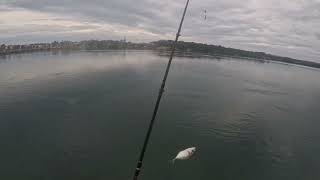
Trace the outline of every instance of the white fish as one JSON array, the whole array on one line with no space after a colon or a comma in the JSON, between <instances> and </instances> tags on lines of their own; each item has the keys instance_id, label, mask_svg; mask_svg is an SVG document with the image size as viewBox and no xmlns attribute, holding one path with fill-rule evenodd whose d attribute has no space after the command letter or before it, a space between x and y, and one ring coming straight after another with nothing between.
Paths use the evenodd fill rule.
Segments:
<instances>
[{"instance_id":1,"label":"white fish","mask_svg":"<svg viewBox=\"0 0 320 180\"><path fill-rule=\"evenodd\" d=\"M196 149L195 147L190 147L192 148L189 148L179 152L175 158L170 162L174 163L175 161L176 160L186 160L188 159L195 153Z\"/></svg>"}]
</instances>

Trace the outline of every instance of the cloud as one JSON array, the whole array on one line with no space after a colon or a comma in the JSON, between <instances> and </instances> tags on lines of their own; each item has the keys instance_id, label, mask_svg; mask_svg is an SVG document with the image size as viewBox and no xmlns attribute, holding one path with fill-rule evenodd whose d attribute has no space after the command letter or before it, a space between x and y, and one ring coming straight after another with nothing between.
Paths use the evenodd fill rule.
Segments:
<instances>
[{"instance_id":1,"label":"cloud","mask_svg":"<svg viewBox=\"0 0 320 180\"><path fill-rule=\"evenodd\" d=\"M137 1L127 0L80 0L76 1L66 0L0 0L0 41L15 43L25 42L61 40L65 38L69 40L96 39L120 39L124 36L133 41L151 41L161 39L172 39L175 35L179 20L186 0L141 0ZM320 27L320 0L222 0L191 0L190 5L182 33L182 40L194 41L250 50L263 51L280 55L309 60L319 61L320 44L318 31ZM207 10L207 18L205 21L203 9Z\"/></svg>"}]
</instances>

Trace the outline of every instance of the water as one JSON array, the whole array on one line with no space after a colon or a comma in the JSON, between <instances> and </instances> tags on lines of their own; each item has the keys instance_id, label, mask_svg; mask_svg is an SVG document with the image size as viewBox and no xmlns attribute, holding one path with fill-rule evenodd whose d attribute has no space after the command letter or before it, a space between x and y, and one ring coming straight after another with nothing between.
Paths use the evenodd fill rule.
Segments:
<instances>
[{"instance_id":1,"label":"water","mask_svg":"<svg viewBox=\"0 0 320 180\"><path fill-rule=\"evenodd\" d=\"M281 180L320 179L320 130L320 70L281 64L254 62L227 58L218 60L208 59L175 58L169 77L166 90L154 129L140 179L151 180L198 179L241 180ZM70 180L131 179L156 98L167 59L147 51L113 51L97 52L67 52L53 53L49 52L14 55L0 58L0 179L19 180L23 179L38 180ZM187 161L178 162L173 166L167 162L181 150L195 145L199 149L193 159Z\"/></svg>"}]
</instances>

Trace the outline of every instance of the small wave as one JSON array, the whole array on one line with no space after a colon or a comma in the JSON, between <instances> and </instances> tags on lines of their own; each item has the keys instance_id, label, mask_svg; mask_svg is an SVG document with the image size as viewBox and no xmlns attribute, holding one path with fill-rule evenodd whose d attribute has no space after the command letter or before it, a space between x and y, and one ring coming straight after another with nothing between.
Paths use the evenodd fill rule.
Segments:
<instances>
[{"instance_id":1,"label":"small wave","mask_svg":"<svg viewBox=\"0 0 320 180\"><path fill-rule=\"evenodd\" d=\"M279 105L275 104L277 105L273 105L273 109L279 111L285 112L289 112L290 110L288 106L289 105Z\"/></svg>"},{"instance_id":2,"label":"small wave","mask_svg":"<svg viewBox=\"0 0 320 180\"><path fill-rule=\"evenodd\" d=\"M254 112L242 112L244 113L240 113L240 117L247 118L250 120L252 120L256 118L257 116L258 115Z\"/></svg>"},{"instance_id":3,"label":"small wave","mask_svg":"<svg viewBox=\"0 0 320 180\"><path fill-rule=\"evenodd\" d=\"M262 87L269 88L275 88L279 87L279 84L272 82L265 81L259 80L260 81L250 80L244 80L244 82L250 85Z\"/></svg>"},{"instance_id":4,"label":"small wave","mask_svg":"<svg viewBox=\"0 0 320 180\"><path fill-rule=\"evenodd\" d=\"M63 72L59 72L55 73L52 73L57 76L62 75L65 73Z\"/></svg>"},{"instance_id":5,"label":"small wave","mask_svg":"<svg viewBox=\"0 0 320 180\"><path fill-rule=\"evenodd\" d=\"M266 90L262 89L254 88L245 88L244 91L246 92L259 94L264 95L288 95L288 93L279 91Z\"/></svg>"},{"instance_id":6,"label":"small wave","mask_svg":"<svg viewBox=\"0 0 320 180\"><path fill-rule=\"evenodd\" d=\"M228 122L219 127L213 128L210 129L211 133L213 133L217 136L223 139L226 139L232 141L246 141L251 139L251 137L254 137L255 131L255 126L252 120L253 119L248 118L246 119L237 119L236 121Z\"/></svg>"}]
</instances>

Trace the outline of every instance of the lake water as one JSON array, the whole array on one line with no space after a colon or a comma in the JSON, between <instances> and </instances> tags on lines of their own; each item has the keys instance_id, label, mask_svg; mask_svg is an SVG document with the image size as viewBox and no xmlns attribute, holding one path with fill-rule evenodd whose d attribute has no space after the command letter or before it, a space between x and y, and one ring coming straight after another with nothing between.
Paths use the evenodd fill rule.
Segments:
<instances>
[{"instance_id":1,"label":"lake water","mask_svg":"<svg viewBox=\"0 0 320 180\"><path fill-rule=\"evenodd\" d=\"M221 59L191 58L174 58L174 60L149 146L140 179L145 180L194 180L198 179L237 180L306 180L320 179L320 70L275 63L265 63L226 58ZM95 51L91 52L47 52L13 55L0 58L0 180L110 180L131 179L133 174L167 61L167 57L161 57L150 51ZM181 150L195 145L199 149L194 157L187 161L179 161L172 165L168 162Z\"/></svg>"}]
</instances>

